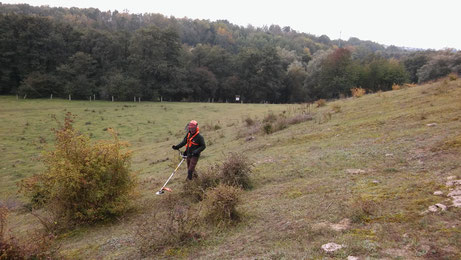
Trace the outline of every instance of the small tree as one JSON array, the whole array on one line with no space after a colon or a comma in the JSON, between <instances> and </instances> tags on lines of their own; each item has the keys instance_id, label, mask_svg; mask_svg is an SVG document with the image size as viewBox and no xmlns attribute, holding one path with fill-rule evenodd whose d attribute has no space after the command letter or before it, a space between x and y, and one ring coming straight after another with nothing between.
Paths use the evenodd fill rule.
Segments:
<instances>
[{"instance_id":1,"label":"small tree","mask_svg":"<svg viewBox=\"0 0 461 260\"><path fill-rule=\"evenodd\" d=\"M71 113L67 113L62 128L55 131L56 137L56 142L54 150L45 154L44 159L46 170L25 180L20 183L22 190L31 200L34 206L43 206L54 216L54 221L66 227L70 225L96 222L112 218L125 212L129 206L128 202L134 186L134 179L130 169L131 152L121 150L129 144L118 141L116 132L109 130L113 137L112 141L100 141L92 144L89 138L79 133L72 127L73 117Z\"/></svg>"}]
</instances>

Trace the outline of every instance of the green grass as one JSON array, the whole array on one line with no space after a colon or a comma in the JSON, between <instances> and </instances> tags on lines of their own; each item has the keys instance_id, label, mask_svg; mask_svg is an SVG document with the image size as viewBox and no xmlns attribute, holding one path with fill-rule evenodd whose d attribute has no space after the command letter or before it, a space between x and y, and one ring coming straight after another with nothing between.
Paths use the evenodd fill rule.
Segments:
<instances>
[{"instance_id":1,"label":"green grass","mask_svg":"<svg viewBox=\"0 0 461 260\"><path fill-rule=\"evenodd\" d=\"M330 102L324 107L317 108L298 105L183 103L123 103L53 100L17 100L11 97L0 97L0 171L0 196L23 200L16 192L16 182L44 168L38 160L41 151L51 148L54 139L50 129L57 126L50 114L62 119L67 110L77 115L76 128L96 139L110 138L103 129L111 127L118 131L122 140L130 142L134 151L132 168L139 172L139 198L136 202L136 210L116 222L93 227L85 227L64 235L58 240L62 256L74 258L117 258L136 257L137 249L133 237L141 212L166 210L161 207L164 198L153 195L172 171L175 154L170 147L183 137L185 124L192 119L197 120L208 145L199 163L199 170L221 162L229 152L243 152L253 163L253 190L242 192L242 203L238 208L243 214L243 221L230 229L208 228L207 235L199 242L161 252L155 257L204 258L224 259L237 258L262 258L266 259L333 258L344 259L349 255L379 258L436 258L456 259L461 257L460 209L450 208L445 213L419 214L435 203L451 204L442 197L431 194L436 190L449 191L444 185L447 176L453 175L461 177L459 138L461 130L461 79L444 84L439 82L417 87ZM248 130L244 119L250 117L262 120L269 112L294 114L302 110L312 112L314 120L294 125L269 135L258 133L252 141L236 137ZM34 220L28 214L18 211L13 214L10 223L19 233L34 225ZM316 228L316 224L324 222L337 223L345 218L353 219L351 227L344 231L334 231L327 228ZM319 246L329 242L348 245L345 249L328 255ZM179 192L185 177L184 168L171 184L172 192ZM363 169L364 173L350 174L346 169ZM331 112L338 105L342 109L336 113ZM428 123L437 123L429 128Z\"/></svg>"}]
</instances>

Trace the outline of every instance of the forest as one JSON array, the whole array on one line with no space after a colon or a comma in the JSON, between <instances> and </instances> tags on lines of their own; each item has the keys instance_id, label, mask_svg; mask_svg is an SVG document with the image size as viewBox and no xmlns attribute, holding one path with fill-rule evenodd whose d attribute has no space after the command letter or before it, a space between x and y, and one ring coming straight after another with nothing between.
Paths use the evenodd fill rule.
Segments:
<instances>
[{"instance_id":1,"label":"forest","mask_svg":"<svg viewBox=\"0 0 461 260\"><path fill-rule=\"evenodd\" d=\"M14 5L0 4L0 95L17 95L23 98L45 98L56 97L76 99L89 99L127 101L136 99L146 101L234 102L236 94L246 103L296 103L350 96L352 88L359 87L371 92L391 90L394 84L429 82L452 73L461 74L461 51L453 49L427 50L382 45L371 41L364 41L353 37L346 40L332 40L326 35L317 36L297 31L289 26L272 25L261 27L235 25L226 20L215 21L169 17L154 13L137 14L115 11L102 11L95 9L36 7L25 4Z\"/></svg>"}]
</instances>

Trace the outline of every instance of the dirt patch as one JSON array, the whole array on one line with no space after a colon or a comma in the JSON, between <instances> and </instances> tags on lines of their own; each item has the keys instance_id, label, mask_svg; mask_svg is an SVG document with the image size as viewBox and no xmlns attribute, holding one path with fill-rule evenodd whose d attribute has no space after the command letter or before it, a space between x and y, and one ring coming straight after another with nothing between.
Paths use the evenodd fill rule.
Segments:
<instances>
[{"instance_id":1,"label":"dirt patch","mask_svg":"<svg viewBox=\"0 0 461 260\"><path fill-rule=\"evenodd\" d=\"M341 231L346 230L350 228L351 220L347 218L344 218L338 223L321 222L313 225L313 228L316 229L330 229L336 231Z\"/></svg>"}]
</instances>

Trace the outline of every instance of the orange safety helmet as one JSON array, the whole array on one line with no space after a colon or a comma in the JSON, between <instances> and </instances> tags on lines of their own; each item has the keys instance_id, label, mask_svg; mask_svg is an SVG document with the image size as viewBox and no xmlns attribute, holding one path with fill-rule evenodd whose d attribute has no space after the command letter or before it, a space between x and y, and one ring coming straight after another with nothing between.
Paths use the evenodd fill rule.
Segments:
<instances>
[{"instance_id":1,"label":"orange safety helmet","mask_svg":"<svg viewBox=\"0 0 461 260\"><path fill-rule=\"evenodd\" d=\"M196 131L200 130L199 129L197 121L193 120L191 120L188 125L188 129L190 130L194 128L196 128Z\"/></svg>"}]
</instances>

